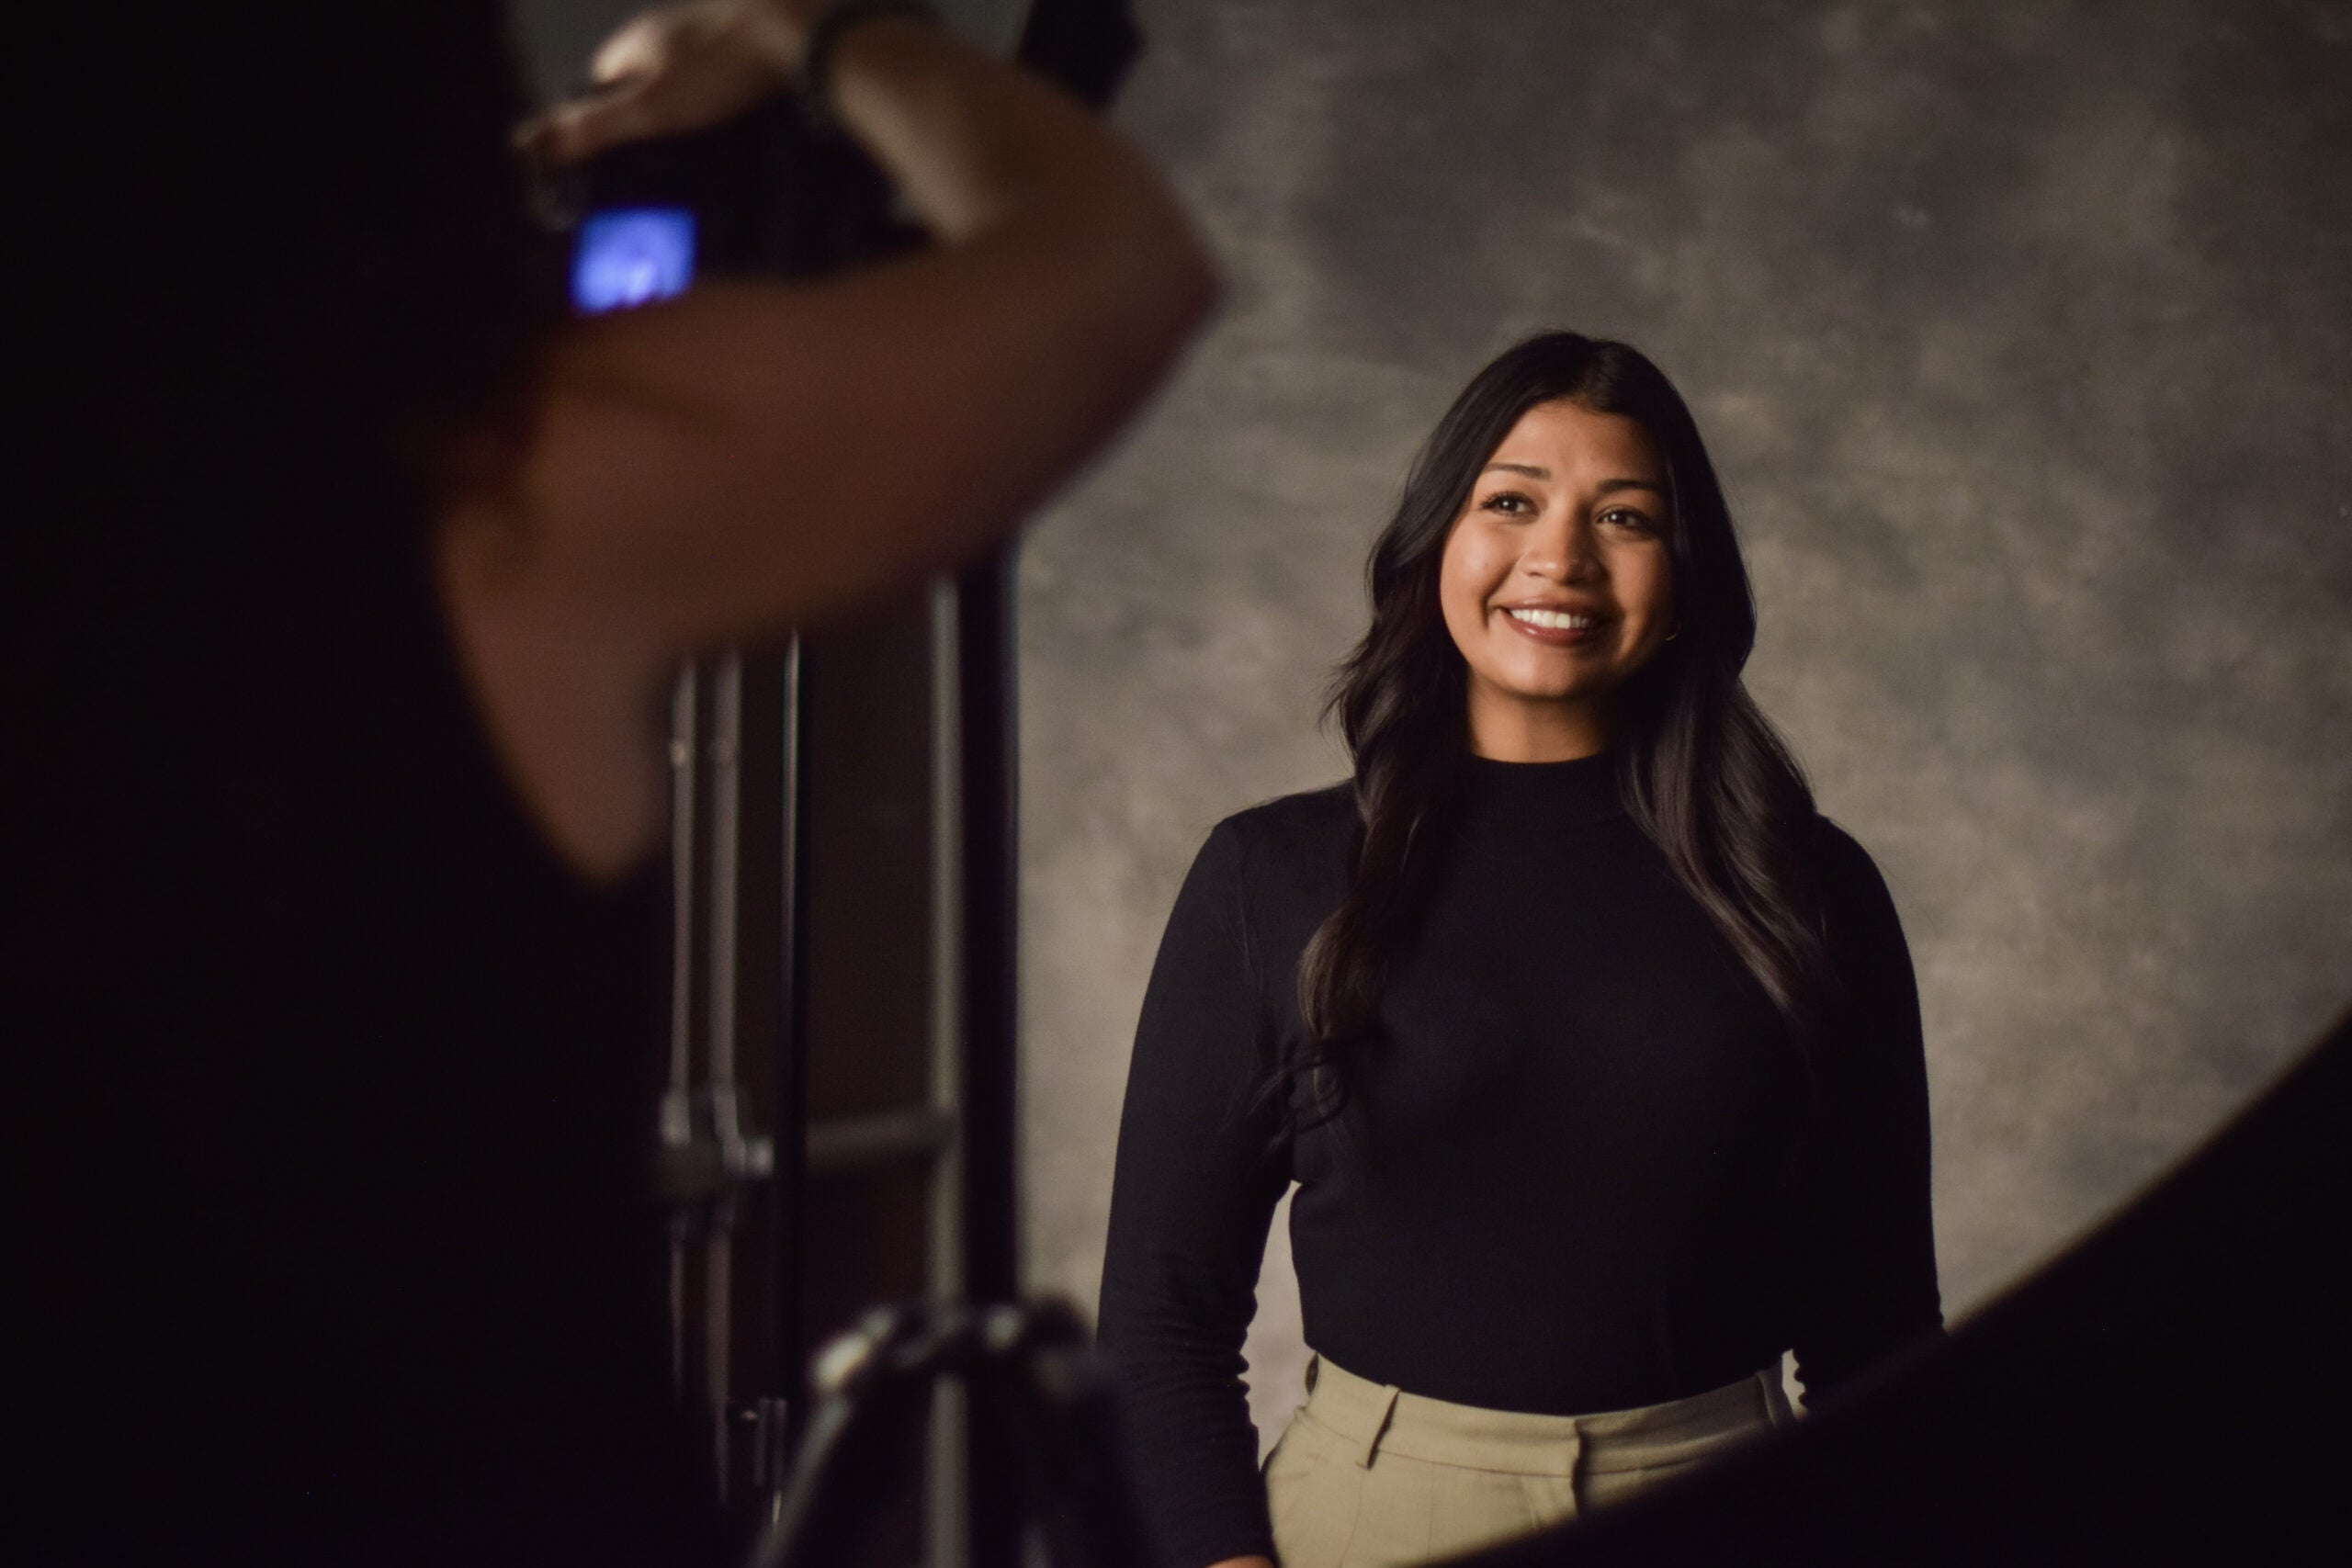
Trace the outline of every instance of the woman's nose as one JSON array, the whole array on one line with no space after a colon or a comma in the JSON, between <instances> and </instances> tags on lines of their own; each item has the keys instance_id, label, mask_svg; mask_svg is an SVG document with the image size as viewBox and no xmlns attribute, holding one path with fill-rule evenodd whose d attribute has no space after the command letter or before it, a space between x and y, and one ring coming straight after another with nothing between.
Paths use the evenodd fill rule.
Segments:
<instances>
[{"instance_id":1,"label":"woman's nose","mask_svg":"<svg viewBox=\"0 0 2352 1568\"><path fill-rule=\"evenodd\" d=\"M1574 517L1544 524L1532 533L1520 565L1529 575L1566 583L1593 581L1601 570L1591 530Z\"/></svg>"}]
</instances>

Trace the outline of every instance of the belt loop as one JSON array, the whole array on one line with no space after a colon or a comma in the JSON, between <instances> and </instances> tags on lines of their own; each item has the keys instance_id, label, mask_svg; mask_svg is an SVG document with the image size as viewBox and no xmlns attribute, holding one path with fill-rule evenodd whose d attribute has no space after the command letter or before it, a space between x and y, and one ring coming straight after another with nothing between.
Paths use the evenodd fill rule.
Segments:
<instances>
[{"instance_id":1,"label":"belt loop","mask_svg":"<svg viewBox=\"0 0 2352 1568\"><path fill-rule=\"evenodd\" d=\"M1383 1397L1378 1415L1363 1445L1363 1453L1357 1461L1359 1468L1368 1469L1372 1466L1381 1440L1392 1418L1399 1391L1396 1387L1384 1385L1382 1389Z\"/></svg>"}]
</instances>

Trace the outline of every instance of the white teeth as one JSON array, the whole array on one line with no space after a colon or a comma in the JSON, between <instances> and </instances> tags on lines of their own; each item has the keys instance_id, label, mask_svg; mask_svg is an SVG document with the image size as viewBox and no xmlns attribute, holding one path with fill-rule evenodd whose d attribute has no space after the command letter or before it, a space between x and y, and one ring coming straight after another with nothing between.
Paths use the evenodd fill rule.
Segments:
<instances>
[{"instance_id":1,"label":"white teeth","mask_svg":"<svg viewBox=\"0 0 2352 1568\"><path fill-rule=\"evenodd\" d=\"M1599 624L1597 618L1554 610L1512 608L1506 613L1524 624L1549 629L1590 629Z\"/></svg>"}]
</instances>

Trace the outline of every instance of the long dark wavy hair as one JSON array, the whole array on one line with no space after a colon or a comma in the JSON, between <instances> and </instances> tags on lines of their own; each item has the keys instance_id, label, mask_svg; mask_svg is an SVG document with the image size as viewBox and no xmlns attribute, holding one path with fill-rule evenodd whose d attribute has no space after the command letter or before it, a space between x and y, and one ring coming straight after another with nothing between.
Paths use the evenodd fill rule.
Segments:
<instances>
[{"instance_id":1,"label":"long dark wavy hair","mask_svg":"<svg viewBox=\"0 0 2352 1568\"><path fill-rule=\"evenodd\" d=\"M1637 421L1657 446L1668 472L1668 538L1677 632L1614 696L1610 743L1625 807L1775 1005L1806 1059L1834 988L1808 851L1815 803L1792 755L1747 693L1739 676L1754 643L1757 613L1730 515L1697 428L1680 395L1650 360L1626 344L1555 331L1522 341L1480 370L1442 417L1411 467L1396 513L1377 540L1368 567L1372 625L1337 672L1328 704L1352 757L1356 827L1346 897L1314 934L1300 961L1297 997L1311 1044L1284 1066L1278 1083L1307 1085L1305 1126L1336 1116L1347 1100L1349 1053L1374 1037L1387 971L1418 920L1468 775L1467 668L1440 613L1442 553L1486 460L1528 409L1558 400Z\"/></svg>"}]
</instances>

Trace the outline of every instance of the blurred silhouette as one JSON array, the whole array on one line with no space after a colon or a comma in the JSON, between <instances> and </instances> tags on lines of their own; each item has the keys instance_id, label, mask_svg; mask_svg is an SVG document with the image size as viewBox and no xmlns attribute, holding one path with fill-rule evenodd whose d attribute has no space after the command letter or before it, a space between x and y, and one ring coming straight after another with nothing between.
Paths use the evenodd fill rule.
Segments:
<instances>
[{"instance_id":1,"label":"blurred silhouette","mask_svg":"<svg viewBox=\"0 0 2352 1568\"><path fill-rule=\"evenodd\" d=\"M68 93L23 200L22 378L38 395L6 566L6 1227L13 1537L40 1540L41 1560L696 1562L721 1550L698 1464L672 1422L660 1228L649 1172L659 903L647 861L661 813L657 693L680 656L825 615L981 550L1114 430L1163 371L1208 300L1206 265L1152 173L1073 102L899 13L839 25L813 95L893 175L936 243L891 265L816 285L731 281L586 323L567 316L560 251L533 220L513 134L523 108L498 7L483 0L332 6L283 3L39 18L27 49ZM728 117L797 78L818 6L695 6L630 28L596 101L537 124L531 143L548 160Z\"/></svg>"}]
</instances>

